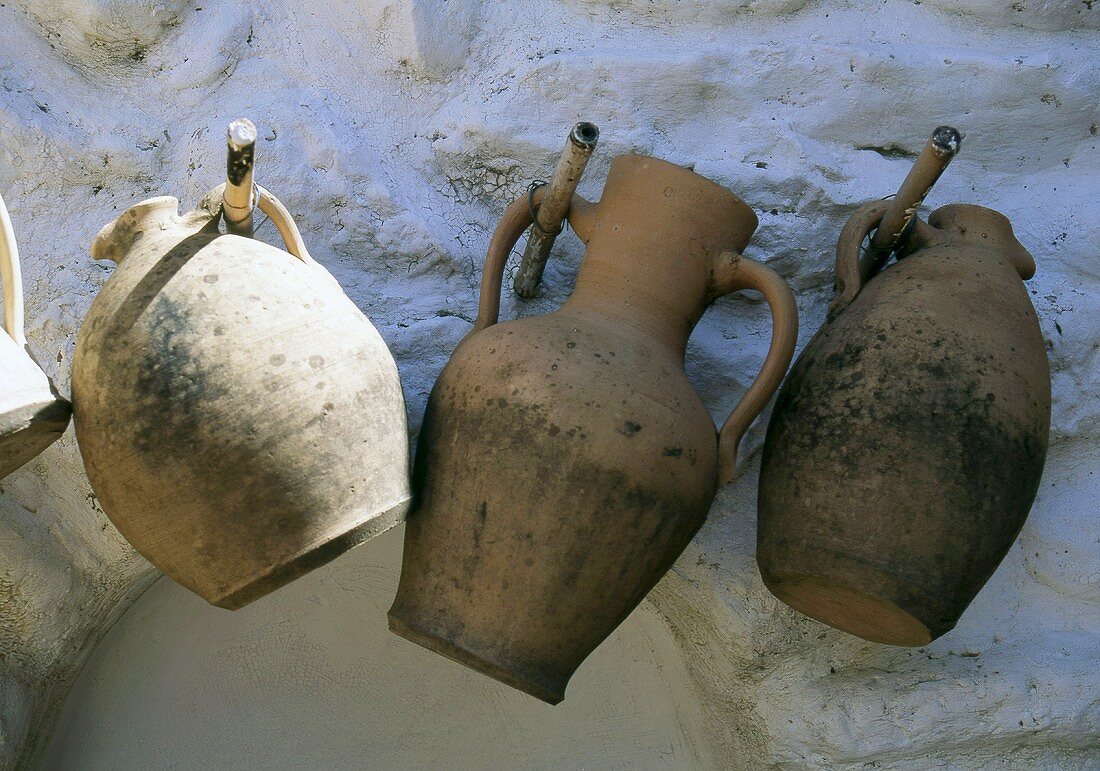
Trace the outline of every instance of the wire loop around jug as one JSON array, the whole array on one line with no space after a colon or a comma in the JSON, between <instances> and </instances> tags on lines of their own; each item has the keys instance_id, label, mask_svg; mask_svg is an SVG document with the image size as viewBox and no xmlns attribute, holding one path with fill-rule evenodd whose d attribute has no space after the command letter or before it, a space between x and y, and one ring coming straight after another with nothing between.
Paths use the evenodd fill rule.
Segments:
<instances>
[{"instance_id":1,"label":"wire loop around jug","mask_svg":"<svg viewBox=\"0 0 1100 771\"><path fill-rule=\"evenodd\" d=\"M533 229L543 236L554 238L561 234L565 227L566 221L564 220L560 223L556 232L549 231L543 228L540 224L537 217L538 207L535 202L535 193L540 188L548 186L549 183L543 180L533 180L528 187L528 205Z\"/></svg>"},{"instance_id":2,"label":"wire loop around jug","mask_svg":"<svg viewBox=\"0 0 1100 771\"><path fill-rule=\"evenodd\" d=\"M315 264L314 260L309 253L299 230L290 212L281 201L265 188L258 184L254 184L255 197L257 206L275 226L288 252L293 256L308 264ZM198 205L195 214L214 219L224 217L223 198L225 182L209 191Z\"/></svg>"},{"instance_id":3,"label":"wire loop around jug","mask_svg":"<svg viewBox=\"0 0 1100 771\"><path fill-rule=\"evenodd\" d=\"M521 262L513 282L513 289L521 297L529 299L535 296L555 239L562 231L565 219L584 170L597 144L600 130L590 122L580 122L573 127L549 182L534 181L528 192L532 225ZM542 210L537 213L533 204L534 191L545 187ZM543 222L539 221L537 214L542 214Z\"/></svg>"}]
</instances>

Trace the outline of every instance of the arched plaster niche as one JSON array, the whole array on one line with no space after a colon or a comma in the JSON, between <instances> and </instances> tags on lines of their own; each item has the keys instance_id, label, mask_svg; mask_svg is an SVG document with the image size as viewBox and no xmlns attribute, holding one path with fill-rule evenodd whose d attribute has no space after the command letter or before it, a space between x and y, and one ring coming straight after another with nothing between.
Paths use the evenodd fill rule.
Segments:
<instances>
[{"instance_id":1,"label":"arched plaster niche","mask_svg":"<svg viewBox=\"0 0 1100 771\"><path fill-rule=\"evenodd\" d=\"M703 732L702 712L677 645L663 620L647 605L632 615L576 674L564 703L554 708L388 633L385 615L397 586L402 536L400 528L368 543L293 584L235 613L213 608L166 578L157 581L122 617L91 656L64 705L42 767L53 769L240 768L715 768Z\"/></svg>"},{"instance_id":2,"label":"arched plaster niche","mask_svg":"<svg viewBox=\"0 0 1100 771\"><path fill-rule=\"evenodd\" d=\"M803 346L821 324L831 294L833 249L839 229L858 203L894 192L933 125L952 122L967 134L962 153L928 199L930 208L955 201L979 203L1004 212L1040 267L1028 286L1049 347L1055 397L1051 452L1040 496L1019 540L955 631L922 650L875 646L821 626L783 607L766 592L753 563L756 465L720 492L705 527L650 598L683 650L723 766L735 768L1096 767L1100 758L1100 549L1095 528L1100 479L1100 278L1096 269L1100 143L1099 2L989 0L864 3L733 0L703 4L643 0L480 3L465 2L469 27L455 47L433 48L436 34L391 0L334 0L321 6L265 0L231 3L142 0L10 0L0 6L0 183L20 240L32 352L65 395L76 330L111 268L90 262L86 248L102 225L142 198L171 193L190 207L222 174L219 142L227 120L247 113L262 129L258 179L291 206L310 248L379 327L399 363L414 434L434 380L476 313L478 279L491 228L531 179L549 176L569 126L581 117L599 123L603 137L580 192L597 198L612 156L634 150L689 164L741 195L762 217L748 253L780 271L800 298ZM53 737L53 718L90 649L155 573L124 542L96 504L71 434L0 484L0 768L32 764ZM688 373L718 420L725 416L760 367L771 333L761 304L728 297L705 315L689 346ZM538 300L522 303L505 291L502 316L543 314L568 297L582 248L568 232L555 249ZM329 577L367 557L357 550L318 574ZM742 453L748 463L763 434L760 421ZM587 686L582 668L565 709Z\"/></svg>"}]
</instances>

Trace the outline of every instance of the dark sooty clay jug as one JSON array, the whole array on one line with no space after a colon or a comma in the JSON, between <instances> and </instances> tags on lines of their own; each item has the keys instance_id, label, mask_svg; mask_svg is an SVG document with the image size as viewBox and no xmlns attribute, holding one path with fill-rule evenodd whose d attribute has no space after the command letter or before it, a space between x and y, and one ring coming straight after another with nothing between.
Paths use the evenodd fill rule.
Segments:
<instances>
[{"instance_id":1,"label":"dark sooty clay jug","mask_svg":"<svg viewBox=\"0 0 1100 771\"><path fill-rule=\"evenodd\" d=\"M873 204L857 212L841 234L837 251L838 294L825 324L798 359L779 394L766 437L759 489L758 562L765 584L781 600L810 617L870 641L907 646L922 646L950 630L1009 550L1023 524L1037 492L1047 449L1051 404L1049 367L1037 318L1022 280L1034 275L1034 260L1015 238L1009 220L995 211L972 205L949 205L934 212L926 224L918 220L899 260L861 286L858 264L862 240L881 218L886 204Z\"/></svg>"},{"instance_id":2,"label":"dark sooty clay jug","mask_svg":"<svg viewBox=\"0 0 1100 771\"><path fill-rule=\"evenodd\" d=\"M96 298L78 336L72 376L77 438L93 489L110 520L141 554L178 582L217 606L236 610L401 521L411 499L404 401L395 364L382 338L322 266L309 257L288 211L259 185L259 207L273 219L292 254L253 239L219 233L220 187L193 212L181 217L174 197L154 198L132 207L97 236L91 256L119 264Z\"/></svg>"},{"instance_id":3,"label":"dark sooty clay jug","mask_svg":"<svg viewBox=\"0 0 1100 771\"><path fill-rule=\"evenodd\" d=\"M558 703L573 672L639 603L680 554L704 520L719 482L732 476L738 441L780 383L792 356L797 324L793 294L773 271L740 255L758 223L753 211L729 191L681 166L632 154L614 160L599 204L574 197L567 219L587 248L573 295L561 309L551 314L497 324L501 276L508 253L532 220L527 197L509 207L494 236L486 263L479 316L472 333L460 344L432 391L420 437L414 474L415 503L407 528L399 591L389 615L392 631L548 702ZM720 432L683 372L686 342L707 306L718 297L748 287L764 293L774 317L772 344L762 370Z\"/></svg>"}]
</instances>

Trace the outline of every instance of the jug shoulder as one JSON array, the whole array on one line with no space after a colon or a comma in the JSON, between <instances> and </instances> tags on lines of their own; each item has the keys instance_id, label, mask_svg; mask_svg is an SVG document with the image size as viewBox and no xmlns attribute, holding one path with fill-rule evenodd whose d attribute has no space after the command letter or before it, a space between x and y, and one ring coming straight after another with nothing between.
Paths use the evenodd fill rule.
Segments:
<instances>
[{"instance_id":1,"label":"jug shoulder","mask_svg":"<svg viewBox=\"0 0 1100 771\"><path fill-rule=\"evenodd\" d=\"M647 410L666 410L694 426L713 426L707 411L682 370L681 365L663 346L561 313L506 322L484 330L468 340L457 350L447 369L454 371L462 369L464 378L507 384L507 391L521 387L531 394L557 393L559 399L603 404L636 402L648 405Z\"/></svg>"}]
</instances>

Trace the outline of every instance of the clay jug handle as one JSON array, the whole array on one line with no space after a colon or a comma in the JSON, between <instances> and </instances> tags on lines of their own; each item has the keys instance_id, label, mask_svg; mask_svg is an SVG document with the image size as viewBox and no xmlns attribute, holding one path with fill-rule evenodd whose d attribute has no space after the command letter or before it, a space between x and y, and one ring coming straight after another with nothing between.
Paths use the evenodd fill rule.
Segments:
<instances>
[{"instance_id":1,"label":"clay jug handle","mask_svg":"<svg viewBox=\"0 0 1100 771\"><path fill-rule=\"evenodd\" d=\"M719 485L729 483L735 478L738 446L745 432L769 401L785 376L792 359L797 340L798 316L794 294L786 282L770 268L729 250L719 257L720 271L716 271L715 288L717 296L744 289L752 289L760 292L768 304L772 315L773 326L771 344L763 366L741 400L735 407L719 431Z\"/></svg>"},{"instance_id":2,"label":"clay jug handle","mask_svg":"<svg viewBox=\"0 0 1100 771\"><path fill-rule=\"evenodd\" d=\"M23 294L19 258L14 232L3 198L0 196L0 279L2 283L4 314L4 328L17 344L25 346Z\"/></svg>"},{"instance_id":3,"label":"clay jug handle","mask_svg":"<svg viewBox=\"0 0 1100 771\"><path fill-rule=\"evenodd\" d=\"M315 260L310 256L299 231L288 209L267 189L258 184L254 185L257 206L273 222L289 253L303 262L312 265L316 264ZM209 191L191 214L186 217L199 223L216 219L220 216L225 187L224 183Z\"/></svg>"},{"instance_id":4,"label":"clay jug handle","mask_svg":"<svg viewBox=\"0 0 1100 771\"><path fill-rule=\"evenodd\" d=\"M310 256L299 231L289 211L277 198L266 189L257 184L256 187L258 208L273 222L285 244L288 252L308 264L315 264L315 260Z\"/></svg>"},{"instance_id":5,"label":"clay jug handle","mask_svg":"<svg viewBox=\"0 0 1100 771\"><path fill-rule=\"evenodd\" d=\"M506 209L493 234L488 250L482 277L478 314L473 327L464 339L498 322L502 281L508 257L519 239L534 220L534 214L544 195L545 187L539 187L530 194L514 202ZM587 243L594 227L598 202L591 202L574 193L566 216L571 227L582 242Z\"/></svg>"},{"instance_id":6,"label":"clay jug handle","mask_svg":"<svg viewBox=\"0 0 1100 771\"><path fill-rule=\"evenodd\" d=\"M890 206L890 202L883 200L866 204L853 214L843 228L837 242L835 270L836 293L827 313L827 318L833 319L853 301L867 282L876 274L881 267L874 259L863 259L863 242L867 235L879 225Z\"/></svg>"},{"instance_id":7,"label":"clay jug handle","mask_svg":"<svg viewBox=\"0 0 1100 771\"><path fill-rule=\"evenodd\" d=\"M467 339L482 330L497 323L499 317L500 297L504 271L509 256L519 239L534 220L534 215L545 193L545 187L540 187L512 203L505 211L492 236L483 269L478 314L473 327L463 339ZM598 202L591 202L574 193L566 216L571 227L582 242L587 243L594 227Z\"/></svg>"},{"instance_id":8,"label":"clay jug handle","mask_svg":"<svg viewBox=\"0 0 1100 771\"><path fill-rule=\"evenodd\" d=\"M497 323L499 316L500 298L503 276L508 257L521 236L533 221L532 212L541 201L546 188L539 188L532 191L531 197L525 196L517 200L507 207L492 236L483 268L478 313L472 329L465 337L469 338L480 331Z\"/></svg>"}]
</instances>

